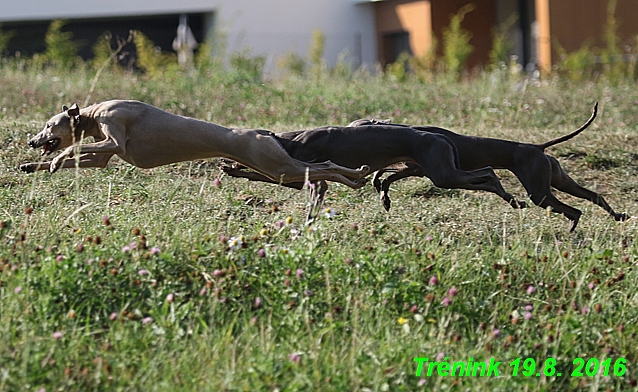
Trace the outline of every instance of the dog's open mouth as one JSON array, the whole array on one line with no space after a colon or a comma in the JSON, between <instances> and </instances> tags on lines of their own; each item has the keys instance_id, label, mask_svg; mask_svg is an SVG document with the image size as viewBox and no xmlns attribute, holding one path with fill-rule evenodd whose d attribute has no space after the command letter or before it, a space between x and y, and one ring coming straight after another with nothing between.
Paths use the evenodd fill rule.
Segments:
<instances>
[{"instance_id":1,"label":"dog's open mouth","mask_svg":"<svg viewBox=\"0 0 638 392\"><path fill-rule=\"evenodd\" d=\"M45 155L49 155L57 149L61 142L61 138L53 138L44 143L42 147L42 149L41 156Z\"/></svg>"}]
</instances>

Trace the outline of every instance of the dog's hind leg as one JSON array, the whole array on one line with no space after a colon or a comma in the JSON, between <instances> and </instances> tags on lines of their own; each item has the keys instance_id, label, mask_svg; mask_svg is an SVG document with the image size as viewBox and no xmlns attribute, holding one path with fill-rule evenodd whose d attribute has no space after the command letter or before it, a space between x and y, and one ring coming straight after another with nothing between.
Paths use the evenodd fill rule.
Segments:
<instances>
[{"instance_id":1,"label":"dog's hind leg","mask_svg":"<svg viewBox=\"0 0 638 392\"><path fill-rule=\"evenodd\" d=\"M310 190L310 205L306 221L308 224L314 221L314 220L318 215L323 205L325 194L328 188L327 182L323 180L318 181L314 181L309 184Z\"/></svg>"},{"instance_id":2,"label":"dog's hind leg","mask_svg":"<svg viewBox=\"0 0 638 392\"><path fill-rule=\"evenodd\" d=\"M564 172L556 158L548 156L551 166L551 186L557 189L573 196L587 200L599 206L609 213L617 221L624 221L630 217L626 213L616 213L609 205L601 195L593 191L588 190L577 183Z\"/></svg>"},{"instance_id":3,"label":"dog's hind leg","mask_svg":"<svg viewBox=\"0 0 638 392\"><path fill-rule=\"evenodd\" d=\"M562 214L572 221L570 232L574 231L582 214L581 211L566 204L558 200L552 193L550 187L551 180L550 176L551 166L549 159L530 159L525 162L533 162L533 165L526 165L524 170L514 169L512 170L519 179L526 190L533 203L542 208L551 208L552 212Z\"/></svg>"},{"instance_id":4,"label":"dog's hind leg","mask_svg":"<svg viewBox=\"0 0 638 392\"><path fill-rule=\"evenodd\" d=\"M326 180L340 182L352 188L357 189L365 185L365 181L356 181L363 178L371 171L367 165L357 169L340 166L328 161L316 163L308 163L292 158L270 132L258 130L233 130L233 134L229 143L234 139L243 146L240 154L225 156L245 165L275 181L284 183Z\"/></svg>"},{"instance_id":5,"label":"dog's hind leg","mask_svg":"<svg viewBox=\"0 0 638 392\"><path fill-rule=\"evenodd\" d=\"M382 183L381 176L386 173L394 173L403 171L409 169L411 165L419 166L418 165L410 162L401 162L399 163L393 164L377 171L374 173L372 182L373 186L377 192L381 192L382 187Z\"/></svg>"},{"instance_id":6,"label":"dog's hind leg","mask_svg":"<svg viewBox=\"0 0 638 392\"><path fill-rule=\"evenodd\" d=\"M382 181L381 186L381 194L380 198L382 202L383 206L386 211L389 211L391 205L391 201L388 194L390 185L394 182L399 180L405 178L413 176L419 177L423 177L424 175L423 169L418 164L407 162L403 167Z\"/></svg>"},{"instance_id":7,"label":"dog's hind leg","mask_svg":"<svg viewBox=\"0 0 638 392\"><path fill-rule=\"evenodd\" d=\"M295 182L283 183L273 180L266 176L258 172L252 171L245 166L240 164L233 165L223 165L220 169L227 174L232 177L239 178L245 178L251 181L256 181L277 184L290 188L299 190L303 189L304 183L302 182Z\"/></svg>"}]
</instances>

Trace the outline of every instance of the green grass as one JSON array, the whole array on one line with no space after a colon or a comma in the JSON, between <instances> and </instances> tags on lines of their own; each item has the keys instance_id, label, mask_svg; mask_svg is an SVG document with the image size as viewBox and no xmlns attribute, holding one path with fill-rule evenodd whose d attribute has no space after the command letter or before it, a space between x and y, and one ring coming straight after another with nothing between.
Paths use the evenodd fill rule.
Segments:
<instances>
[{"instance_id":1,"label":"green grass","mask_svg":"<svg viewBox=\"0 0 638 392\"><path fill-rule=\"evenodd\" d=\"M558 198L584 211L577 232L570 234L567 220L536 207L516 211L490 193L434 190L428 180L411 179L396 183L391 190L393 206L387 214L370 185L356 191L331 183L326 204L338 214L309 228L303 224L308 196L305 192L225 177L213 161L196 161L141 171L115 158L108 168L25 175L16 166L39 158L25 143L62 105L85 101L94 74L80 67L72 72L33 68L26 63L5 59L0 68L0 218L3 227L0 240L0 390L199 390L380 390L568 390L577 388L623 390L634 388L638 374L635 345L638 326L636 219L618 224L596 205L559 193ZM331 124L344 125L359 117L391 118L401 122L436 125L471 134L539 143L570 132L585 122L596 99L601 103L596 124L575 139L549 150L578 182L602 193L615 209L634 215L638 205L636 104L638 96L635 86L610 87L601 82L575 85L554 78L527 84L497 73L480 75L470 81L398 82L361 72L350 78L323 77L311 81L293 77L250 83L232 72L195 71L151 80L139 75L104 73L98 82L90 102L116 98L140 99L172 112L231 126L260 127L281 131ZM500 360L500 377L416 377L415 357L438 357L452 361ZM625 375L570 377L575 358L627 359ZM511 376L510 362L517 358L534 358L539 366L552 357L562 377ZM524 198L524 191L510 172L499 172L505 187ZM229 238L243 236L243 248L229 249Z\"/></svg>"}]
</instances>

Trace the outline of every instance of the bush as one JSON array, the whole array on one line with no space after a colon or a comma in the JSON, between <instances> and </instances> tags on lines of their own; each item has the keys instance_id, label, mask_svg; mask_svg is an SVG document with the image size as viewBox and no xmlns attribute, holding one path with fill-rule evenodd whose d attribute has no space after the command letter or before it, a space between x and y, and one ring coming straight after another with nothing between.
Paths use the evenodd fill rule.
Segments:
<instances>
[{"instance_id":1,"label":"bush","mask_svg":"<svg viewBox=\"0 0 638 392\"><path fill-rule=\"evenodd\" d=\"M474 10L475 6L472 4L467 4L461 8L458 12L451 17L449 27L443 29L443 48L444 54L443 59L448 71L457 74L463 70L466 60L473 51L473 47L469 42L472 36L470 32L461 28L461 24L466 14Z\"/></svg>"},{"instance_id":2,"label":"bush","mask_svg":"<svg viewBox=\"0 0 638 392\"><path fill-rule=\"evenodd\" d=\"M262 80L264 66L265 64L265 58L262 56L250 57L247 51L242 52L233 53L230 59L231 69L235 72L237 77L241 80L254 82L258 82Z\"/></svg>"},{"instance_id":3,"label":"bush","mask_svg":"<svg viewBox=\"0 0 638 392\"><path fill-rule=\"evenodd\" d=\"M10 40L15 34L15 32L13 31L6 32L2 31L1 27L1 23L0 26L0 56L1 56L8 46L8 44Z\"/></svg>"},{"instance_id":4,"label":"bush","mask_svg":"<svg viewBox=\"0 0 638 392\"><path fill-rule=\"evenodd\" d=\"M78 51L82 44L81 42L73 40L73 33L61 31L67 21L60 20L56 20L51 23L45 36L46 50L45 55L45 59L58 66L67 67L78 60Z\"/></svg>"},{"instance_id":5,"label":"bush","mask_svg":"<svg viewBox=\"0 0 638 392\"><path fill-rule=\"evenodd\" d=\"M300 56L293 52L288 52L277 60L277 67L286 71L291 74L296 75L303 75L305 71L306 65L304 59Z\"/></svg>"},{"instance_id":6,"label":"bush","mask_svg":"<svg viewBox=\"0 0 638 392\"><path fill-rule=\"evenodd\" d=\"M152 77L159 75L170 64L176 65L177 63L175 55L162 53L160 49L156 47L152 41L140 31L135 31L133 40L135 45L137 56L137 66L142 70Z\"/></svg>"}]
</instances>

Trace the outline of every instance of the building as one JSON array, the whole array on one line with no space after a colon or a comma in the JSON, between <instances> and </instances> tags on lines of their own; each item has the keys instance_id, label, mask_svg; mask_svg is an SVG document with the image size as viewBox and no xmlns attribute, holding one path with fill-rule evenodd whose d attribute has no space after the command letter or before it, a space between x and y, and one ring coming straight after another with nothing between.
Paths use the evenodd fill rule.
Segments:
<instances>
[{"instance_id":1,"label":"building","mask_svg":"<svg viewBox=\"0 0 638 392\"><path fill-rule=\"evenodd\" d=\"M470 43L474 49L468 60L468 67L481 66L487 64L495 27L509 23L510 54L515 54L522 65L549 70L559 59L557 49L558 45L568 52L576 51L583 45L604 46L603 35L609 4L613 5L614 15L617 21L620 43L628 43L635 47L638 25L631 21L638 19L638 2L634 0L272 0L267 2L258 0L136 0L86 1L81 4L68 0L51 1L29 0L24 3L0 2L0 21L4 30L17 31L9 46L10 53L21 51L28 54L44 51L44 34L51 20L68 19L66 29L74 33L75 38L86 42L80 54L90 58L92 42L107 29L116 36L126 37L130 29L139 29L164 50L170 50L181 15L185 14L197 40L201 42L220 33L224 38L227 52L247 51L250 56L265 56L267 69L274 68L278 58L290 52L306 57L314 29L320 29L326 38L324 57L328 65L334 65L341 56L355 66L392 63L404 51L417 56L427 53L435 40L441 44L444 27L449 26L450 16L469 3L473 4L473 10L466 15L461 26L472 34Z\"/></svg>"},{"instance_id":2,"label":"building","mask_svg":"<svg viewBox=\"0 0 638 392\"><path fill-rule=\"evenodd\" d=\"M301 56L307 56L314 29L320 29L326 38L324 57L328 65L334 65L341 56L354 65L369 64L374 65L377 61L373 7L371 3L352 0L275 0L271 1L251 0L111 0L107 2L88 0L81 3L69 0L50 1L44 0L28 0L22 3L8 1L0 3L0 21L3 31L13 31L17 33L10 41L8 51L12 54L18 51L29 54L45 51L44 36L51 20L62 19L69 21L63 30L74 32L74 38L85 43L79 54L86 58L91 56L92 43L106 30L119 37L126 38L130 29L139 29L163 50L170 50L174 39L181 14L187 14L189 24L197 40L201 42L221 32L228 53L246 51L252 56L265 56L267 68L274 68L278 58L291 51Z\"/></svg>"},{"instance_id":3,"label":"building","mask_svg":"<svg viewBox=\"0 0 638 392\"><path fill-rule=\"evenodd\" d=\"M636 49L638 32L638 24L632 22L638 19L638 1L634 0L386 0L374 2L375 9L378 59L381 64L392 63L403 50L417 56L427 53L435 40L441 42L444 28L449 25L450 16L466 5L472 3L475 9L465 15L462 26L472 34L470 44L475 48L468 60L468 67L484 65L488 62L495 27L513 22L509 28L509 38L512 44L510 54L516 55L521 64L547 71L560 60L557 50L559 46L568 53L578 50L584 45L601 48L605 46L603 37L608 15L608 9L612 11L617 23L617 31L620 45L628 44ZM438 51L442 50L439 44Z\"/></svg>"}]
</instances>

